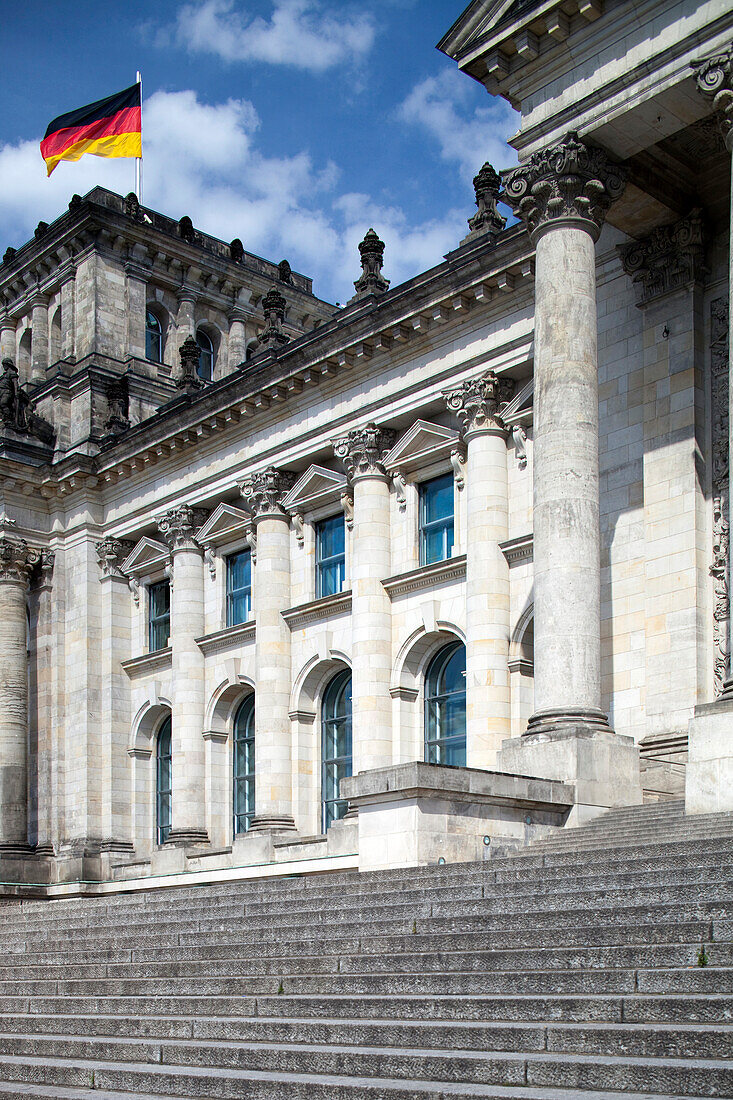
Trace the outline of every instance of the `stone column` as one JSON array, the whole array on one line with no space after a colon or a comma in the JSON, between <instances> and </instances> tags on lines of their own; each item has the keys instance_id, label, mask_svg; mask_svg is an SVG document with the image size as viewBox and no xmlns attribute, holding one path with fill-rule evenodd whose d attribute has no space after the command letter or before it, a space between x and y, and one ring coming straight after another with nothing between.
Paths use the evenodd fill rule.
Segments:
<instances>
[{"instance_id":1,"label":"stone column","mask_svg":"<svg viewBox=\"0 0 733 1100\"><path fill-rule=\"evenodd\" d=\"M256 628L255 675L255 814L250 831L284 832L295 828L293 813L292 740L289 706L291 687L290 631L281 614L290 605L290 520L282 505L282 500L294 483L294 474L270 467L247 478L241 485L241 492L255 525L256 553L253 599Z\"/></svg>"},{"instance_id":2,"label":"stone column","mask_svg":"<svg viewBox=\"0 0 733 1100\"><path fill-rule=\"evenodd\" d=\"M11 358L15 363L16 357L16 325L14 319L5 313L0 316L0 360L7 358Z\"/></svg>"},{"instance_id":3,"label":"stone column","mask_svg":"<svg viewBox=\"0 0 733 1100\"><path fill-rule=\"evenodd\" d=\"M35 812L35 855L54 855L53 839L55 799L54 784L54 770L60 763L56 751L53 725L54 705L53 677L54 591L53 578L55 555L51 550L40 550L40 564L29 595L31 624L35 623L35 644L30 654L29 700L35 700L35 706L29 707L30 754L35 744L35 770L31 761L31 777L35 773L35 792L33 781L29 782L29 817ZM34 823L30 819L28 824L29 842L33 844Z\"/></svg>"},{"instance_id":4,"label":"stone column","mask_svg":"<svg viewBox=\"0 0 733 1100\"><path fill-rule=\"evenodd\" d=\"M31 302L32 312L32 353L31 382L38 384L45 382L46 378L46 370L49 364L48 302L48 296L37 292L33 297Z\"/></svg>"},{"instance_id":5,"label":"stone column","mask_svg":"<svg viewBox=\"0 0 733 1100\"><path fill-rule=\"evenodd\" d=\"M334 444L335 453L342 462L353 488L353 524L351 569L352 591L352 695L353 773L391 765L393 760L391 725L392 701L389 692L392 660L391 603L381 582L391 574L390 543L390 502L389 479L382 463L395 441L395 432L370 424L354 430Z\"/></svg>"},{"instance_id":6,"label":"stone column","mask_svg":"<svg viewBox=\"0 0 733 1100\"><path fill-rule=\"evenodd\" d=\"M203 737L205 700L204 657L194 639L204 634L204 590L203 551L194 538L195 531L205 521L207 513L186 504L169 511L157 521L159 530L170 549L172 557L171 600L173 800L171 842L181 845L207 842L205 791L205 749Z\"/></svg>"},{"instance_id":7,"label":"stone column","mask_svg":"<svg viewBox=\"0 0 733 1100\"><path fill-rule=\"evenodd\" d=\"M28 850L27 765L28 723L27 594L30 574L41 558L39 551L30 548L25 541L0 536L0 853L21 854Z\"/></svg>"},{"instance_id":8,"label":"stone column","mask_svg":"<svg viewBox=\"0 0 733 1100\"><path fill-rule=\"evenodd\" d=\"M492 371L466 382L458 390L444 391L447 407L457 415L462 425L467 446L466 505L467 522L466 613L466 709L467 765L471 767L494 767L502 741L511 734L511 705L508 668L510 625L509 567L499 545L508 538L508 492L506 430L499 414L501 384Z\"/></svg>"},{"instance_id":9,"label":"stone column","mask_svg":"<svg viewBox=\"0 0 733 1100\"><path fill-rule=\"evenodd\" d=\"M245 361L246 353L246 339L245 322L247 315L242 309L235 307L229 315L228 362L228 370L230 371Z\"/></svg>"}]
</instances>

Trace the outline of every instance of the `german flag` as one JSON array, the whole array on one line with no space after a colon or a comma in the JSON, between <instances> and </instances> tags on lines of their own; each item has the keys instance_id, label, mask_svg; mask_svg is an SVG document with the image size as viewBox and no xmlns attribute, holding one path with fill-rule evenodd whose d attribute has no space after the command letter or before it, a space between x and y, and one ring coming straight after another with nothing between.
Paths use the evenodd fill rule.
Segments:
<instances>
[{"instance_id":1,"label":"german flag","mask_svg":"<svg viewBox=\"0 0 733 1100\"><path fill-rule=\"evenodd\" d=\"M103 157L142 157L141 126L141 101L140 84L136 83L125 90L58 117L51 122L40 145L41 152L46 164L49 177L60 160L77 161L85 152Z\"/></svg>"}]
</instances>

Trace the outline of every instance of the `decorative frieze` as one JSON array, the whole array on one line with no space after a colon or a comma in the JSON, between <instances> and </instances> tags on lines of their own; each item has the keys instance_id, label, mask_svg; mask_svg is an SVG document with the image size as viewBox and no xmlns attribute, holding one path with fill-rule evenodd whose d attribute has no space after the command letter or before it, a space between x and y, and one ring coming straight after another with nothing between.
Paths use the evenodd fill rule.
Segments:
<instances>
[{"instance_id":1,"label":"decorative frieze","mask_svg":"<svg viewBox=\"0 0 733 1100\"><path fill-rule=\"evenodd\" d=\"M196 532L205 523L209 516L208 510L185 505L181 505L165 513L157 521L158 529L164 541L171 551L195 549L199 549L199 545L195 537Z\"/></svg>"},{"instance_id":2,"label":"decorative frieze","mask_svg":"<svg viewBox=\"0 0 733 1100\"><path fill-rule=\"evenodd\" d=\"M504 173L504 198L523 222L534 239L548 228L565 224L583 228L597 241L608 209L624 192L628 170L614 163L602 149L588 146L572 131L561 142L533 154L527 163Z\"/></svg>"},{"instance_id":3,"label":"decorative frieze","mask_svg":"<svg viewBox=\"0 0 733 1100\"><path fill-rule=\"evenodd\" d=\"M11 582L27 584L33 569L41 563L41 551L30 547L25 540L9 538L0 534L0 582Z\"/></svg>"},{"instance_id":4,"label":"decorative frieze","mask_svg":"<svg viewBox=\"0 0 733 1100\"><path fill-rule=\"evenodd\" d=\"M240 483L240 492L254 521L267 516L286 516L287 512L283 503L285 497L293 486L297 476L289 471L269 467L252 474Z\"/></svg>"},{"instance_id":5,"label":"decorative frieze","mask_svg":"<svg viewBox=\"0 0 733 1100\"><path fill-rule=\"evenodd\" d=\"M729 308L727 298L716 298L711 304L711 369L712 437L713 551L710 573L713 578L714 694L720 695L729 676L730 664L729 535L729 392Z\"/></svg>"},{"instance_id":6,"label":"decorative frieze","mask_svg":"<svg viewBox=\"0 0 733 1100\"><path fill-rule=\"evenodd\" d=\"M111 537L106 537L95 544L102 578L112 577L116 579L128 580L121 568L122 562L128 557L135 545L132 541L118 539Z\"/></svg>"},{"instance_id":7,"label":"decorative frieze","mask_svg":"<svg viewBox=\"0 0 733 1100\"><path fill-rule=\"evenodd\" d=\"M384 462L396 439L396 432L390 429L381 428L372 422L361 428L354 429L333 444L335 454L343 464L348 478L352 480L363 477L387 476Z\"/></svg>"},{"instance_id":8,"label":"decorative frieze","mask_svg":"<svg viewBox=\"0 0 733 1100\"><path fill-rule=\"evenodd\" d=\"M505 427L498 410L511 398L515 383L510 379L499 379L492 370L479 377L465 381L456 389L442 391L442 395L449 410L455 413L461 424L464 434L475 433L479 431L504 431Z\"/></svg>"},{"instance_id":9,"label":"decorative frieze","mask_svg":"<svg viewBox=\"0 0 733 1100\"><path fill-rule=\"evenodd\" d=\"M685 218L671 225L655 228L647 238L618 247L624 272L631 277L636 288L638 305L642 306L659 297L697 281L705 271L704 224L701 210L695 209Z\"/></svg>"},{"instance_id":10,"label":"decorative frieze","mask_svg":"<svg viewBox=\"0 0 733 1100\"><path fill-rule=\"evenodd\" d=\"M729 47L726 52L700 61L691 62L697 87L701 94L712 103L714 109L718 115L721 129L727 149L733 153L733 47Z\"/></svg>"}]
</instances>

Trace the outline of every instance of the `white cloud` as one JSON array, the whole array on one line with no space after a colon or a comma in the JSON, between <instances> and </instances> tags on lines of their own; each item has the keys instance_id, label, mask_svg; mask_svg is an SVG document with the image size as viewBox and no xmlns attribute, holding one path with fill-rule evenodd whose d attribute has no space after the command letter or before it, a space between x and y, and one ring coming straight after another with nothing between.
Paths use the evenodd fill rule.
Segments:
<instances>
[{"instance_id":1,"label":"white cloud","mask_svg":"<svg viewBox=\"0 0 733 1100\"><path fill-rule=\"evenodd\" d=\"M172 35L176 43L193 51L213 53L227 62L259 61L271 64L284 64L320 73L339 64L357 61L371 49L375 34L374 20L370 15L340 10L337 18L324 12L319 0L274 0L274 9L269 21L259 16L248 18L232 0L204 0L204 3L187 3L179 11Z\"/></svg>"},{"instance_id":2,"label":"white cloud","mask_svg":"<svg viewBox=\"0 0 733 1100\"><path fill-rule=\"evenodd\" d=\"M427 78L415 86L398 109L398 117L404 122L418 126L429 133L438 144L442 159L458 164L463 178L470 180L487 159L498 170L516 164L516 154L506 143L506 137L517 127L518 115L503 99L487 97L486 106L472 107L473 89L466 76L457 70L448 69L439 76Z\"/></svg>"}]
</instances>

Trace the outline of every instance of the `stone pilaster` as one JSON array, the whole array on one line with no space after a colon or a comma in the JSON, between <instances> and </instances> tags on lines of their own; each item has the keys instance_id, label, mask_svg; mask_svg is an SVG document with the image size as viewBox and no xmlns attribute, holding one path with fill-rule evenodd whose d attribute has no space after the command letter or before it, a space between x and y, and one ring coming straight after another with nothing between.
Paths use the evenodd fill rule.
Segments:
<instances>
[{"instance_id":1,"label":"stone pilaster","mask_svg":"<svg viewBox=\"0 0 733 1100\"><path fill-rule=\"evenodd\" d=\"M351 570L352 590L352 695L353 773L392 764L391 700L389 695L392 645L391 630L391 604L382 582L391 573L390 548L390 502L389 479L383 464L384 458L395 442L396 433L371 423L353 430L333 444L336 456L341 460L353 489L353 524Z\"/></svg>"},{"instance_id":2,"label":"stone pilaster","mask_svg":"<svg viewBox=\"0 0 733 1100\"><path fill-rule=\"evenodd\" d=\"M256 624L255 671L255 813L250 832L281 832L294 829L291 724L289 717L291 675L290 631L281 614L290 604L290 520L281 502L295 481L294 474L271 467L251 475L241 483L240 489L255 526L257 547L253 591L254 616Z\"/></svg>"},{"instance_id":3,"label":"stone pilaster","mask_svg":"<svg viewBox=\"0 0 733 1100\"><path fill-rule=\"evenodd\" d=\"M509 657L510 609L509 567L499 545L508 538L508 491L506 430L499 414L500 405L509 395L492 371L464 383L460 388L443 392L446 404L461 422L467 447L466 502L467 531L466 598L466 709L467 763L468 767L493 767L502 742L511 733L511 705L508 662Z\"/></svg>"},{"instance_id":4,"label":"stone pilaster","mask_svg":"<svg viewBox=\"0 0 733 1100\"><path fill-rule=\"evenodd\" d=\"M49 364L48 298L45 294L36 293L31 301L32 313L32 326L31 383L41 383L45 381L47 368Z\"/></svg>"},{"instance_id":5,"label":"stone pilaster","mask_svg":"<svg viewBox=\"0 0 733 1100\"><path fill-rule=\"evenodd\" d=\"M54 703L53 680L53 645L54 623L53 576L55 556L52 551L44 549L40 551L40 562L31 585L29 596L31 627L31 644L29 678L29 697L37 702L29 712L30 757L29 762L31 775L35 775L35 783L29 782L29 840L32 846L35 840L36 854L46 856L54 854L54 771L59 765L53 729Z\"/></svg>"},{"instance_id":6,"label":"stone pilaster","mask_svg":"<svg viewBox=\"0 0 733 1100\"><path fill-rule=\"evenodd\" d=\"M148 272L147 268L133 261L128 261L125 265L127 331L125 355L144 359L145 357L147 286Z\"/></svg>"},{"instance_id":7,"label":"stone pilaster","mask_svg":"<svg viewBox=\"0 0 733 1100\"><path fill-rule=\"evenodd\" d=\"M40 563L41 554L21 539L9 538L3 535L0 539L0 854L21 854L28 850L27 751L28 731L27 592L31 571Z\"/></svg>"},{"instance_id":8,"label":"stone pilaster","mask_svg":"<svg viewBox=\"0 0 733 1100\"><path fill-rule=\"evenodd\" d=\"M76 270L72 258L67 258L60 269L61 283L61 357L68 360L74 360L76 353L75 328L75 286Z\"/></svg>"},{"instance_id":9,"label":"stone pilaster","mask_svg":"<svg viewBox=\"0 0 733 1100\"><path fill-rule=\"evenodd\" d=\"M207 843L205 792L205 749L203 737L205 699L204 656L194 640L204 634L204 580L203 551L196 541L195 533L207 517L206 511L183 505L166 512L158 521L159 532L171 551L173 567L171 600L173 798L171 844Z\"/></svg>"}]
</instances>

